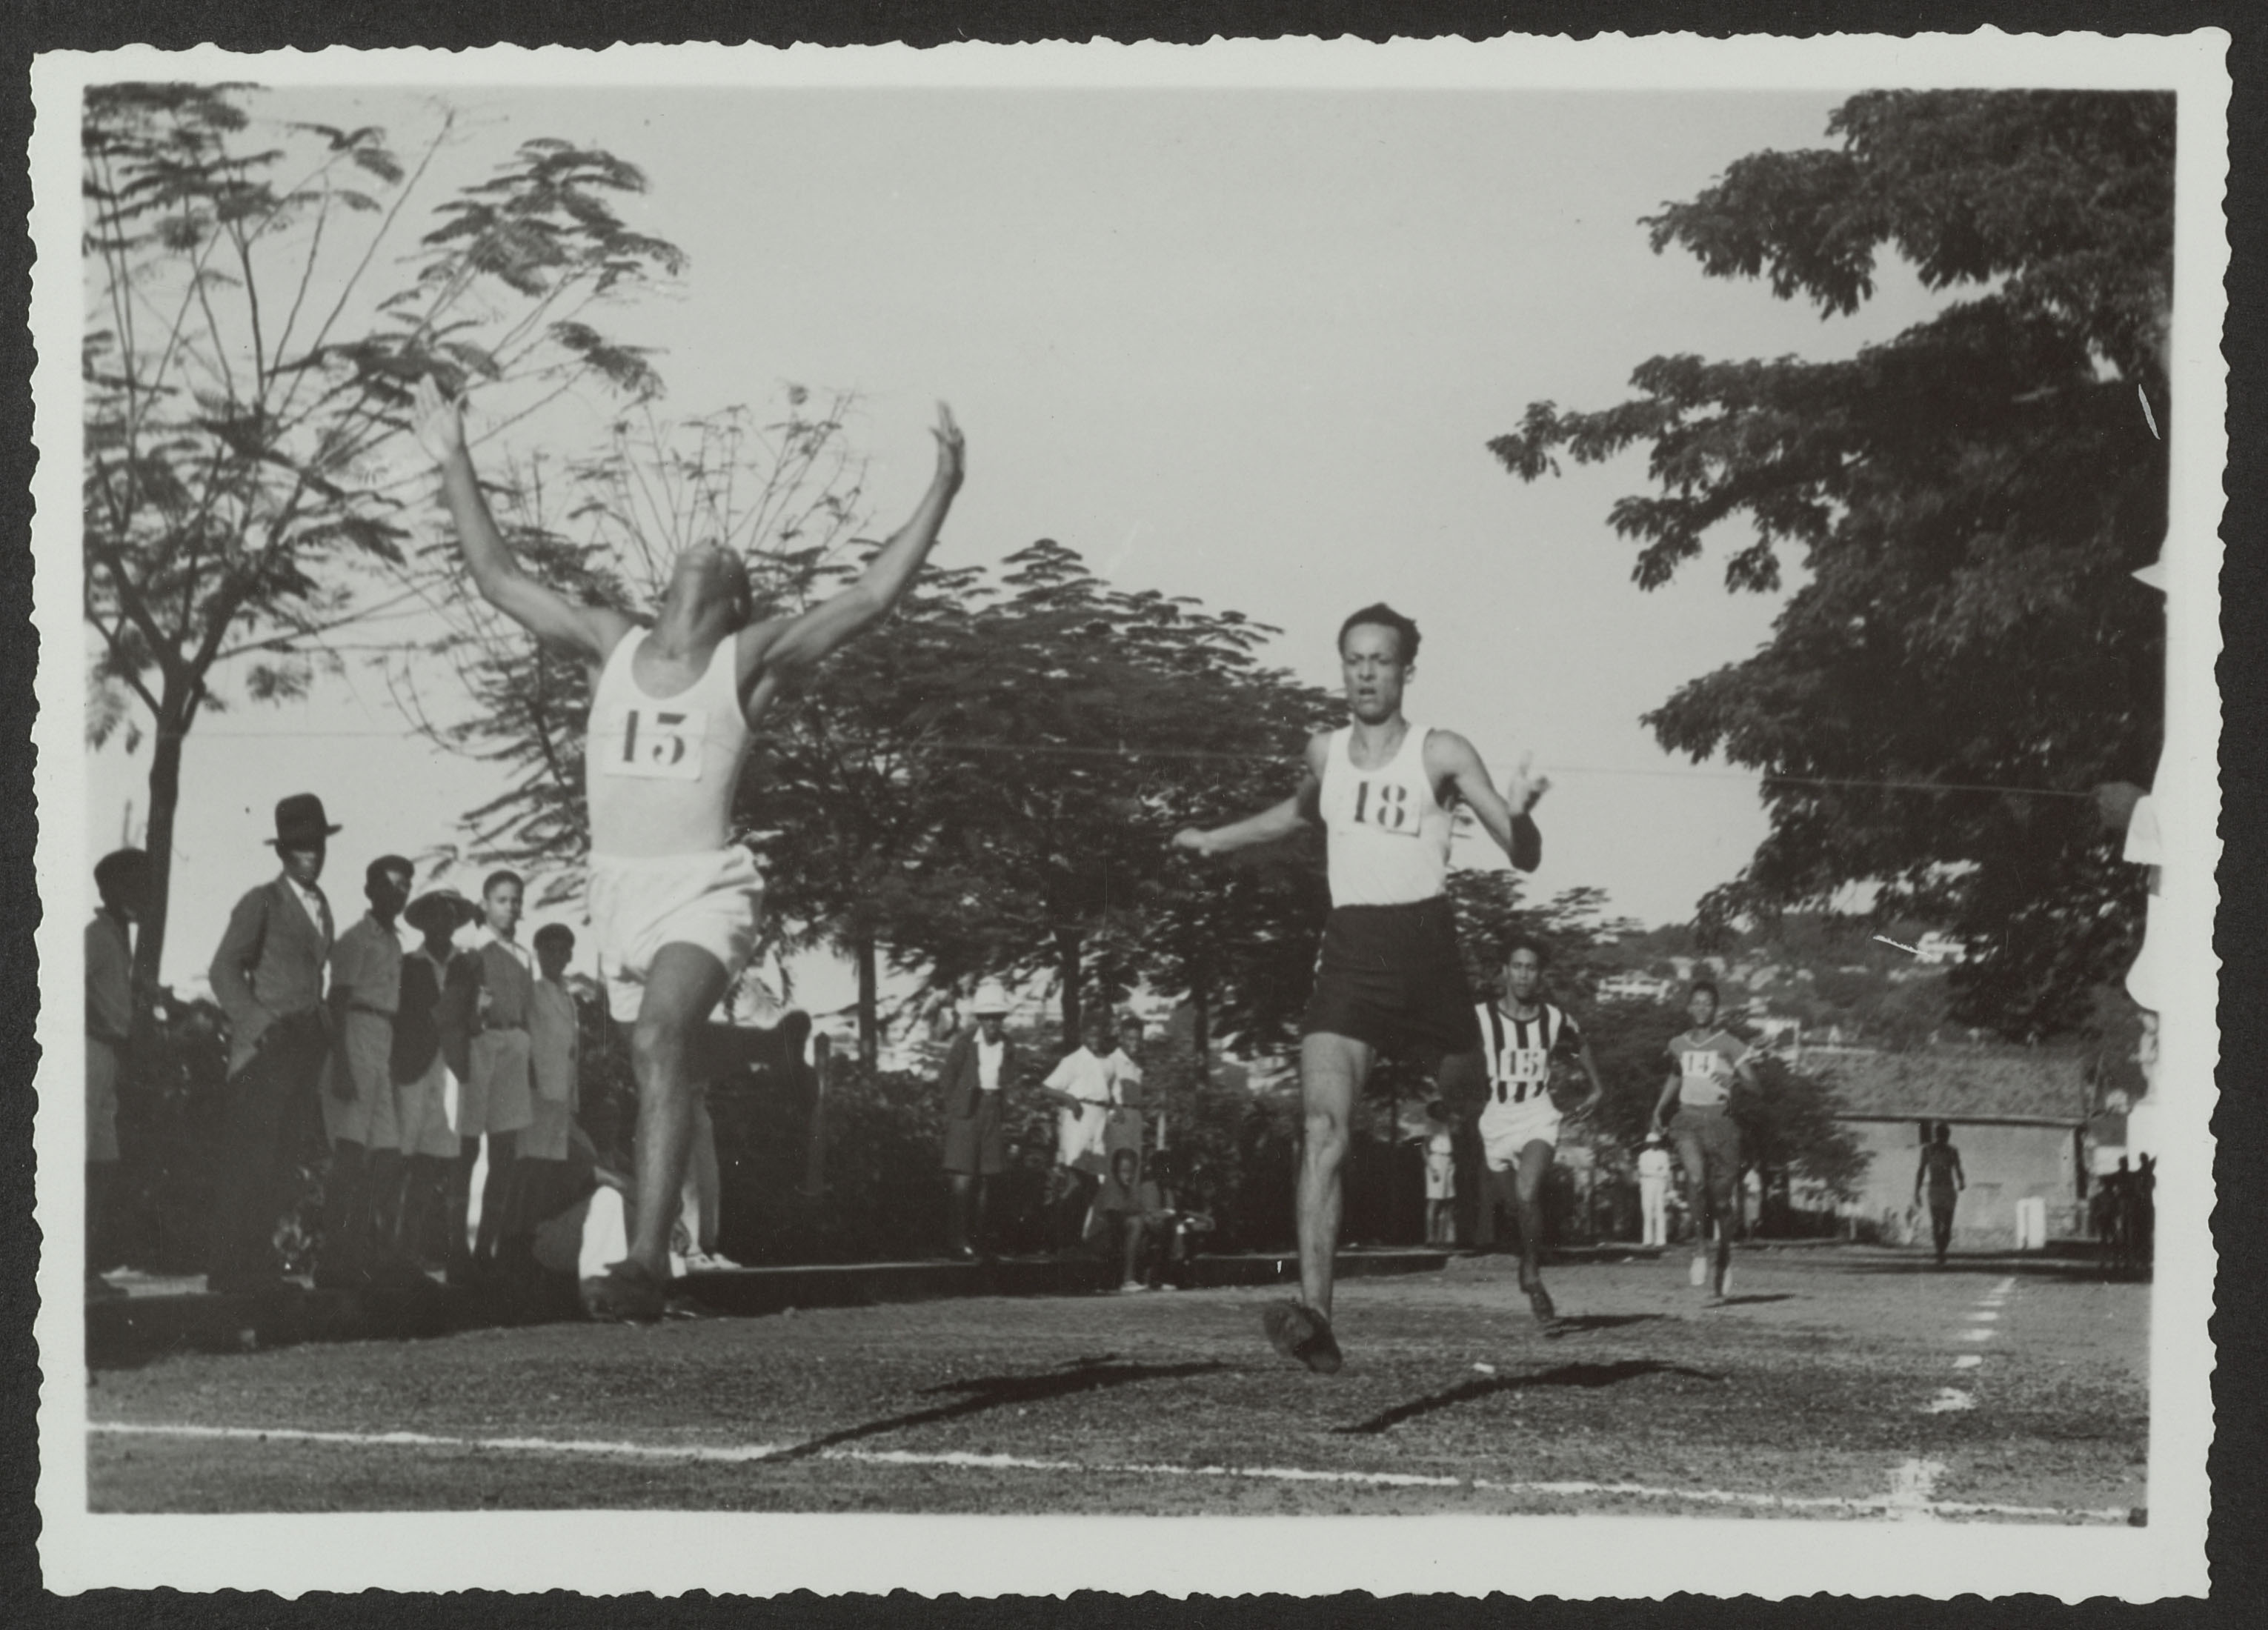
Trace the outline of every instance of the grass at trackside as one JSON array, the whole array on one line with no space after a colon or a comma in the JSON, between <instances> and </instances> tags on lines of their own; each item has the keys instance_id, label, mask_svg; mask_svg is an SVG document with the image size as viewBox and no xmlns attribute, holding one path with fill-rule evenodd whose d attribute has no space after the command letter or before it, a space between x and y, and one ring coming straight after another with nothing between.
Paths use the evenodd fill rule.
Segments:
<instances>
[{"instance_id":1,"label":"grass at trackside","mask_svg":"<svg viewBox=\"0 0 2268 1630\"><path fill-rule=\"evenodd\" d=\"M1258 1293L1224 1290L1122 1297L955 1300L633 1329L569 1325L480 1331L432 1340L312 1346L247 1355L180 1357L100 1376L88 1404L93 1420L777 1448L777 1459L725 1465L472 1449L93 1436L89 1451L92 1504L112 1511L600 1508L1029 1512L1628 1511L1734 1515L1724 1508L1610 1494L1488 1490L1469 1481L1618 1483L1814 1497L1874 1497L1916 1457L1940 1463L1938 1500L2087 1510L2144 1505L2148 1287L2019 1272L1989 1343L1957 1340L1977 1303L2012 1274L1998 1262L1934 1273L1893 1252L1744 1253L1729 1306L1705 1311L1685 1283L1683 1261L1565 1264L1549 1275L1564 1321L1549 1333L1534 1323L1504 1258L1459 1261L1440 1274L1348 1283L1336 1309L1348 1368L1325 1379L1283 1366L1257 1334ZM1462 1479L1442 1490L1180 1476L1114 1467L1289 1467ZM1074 1464L1076 1470L876 1464L843 1454L1000 1455ZM1929 1414L1922 1407L1947 1387L1966 1393L1970 1407ZM1953 1369L1961 1352L1984 1353L1979 1368Z\"/></svg>"}]
</instances>

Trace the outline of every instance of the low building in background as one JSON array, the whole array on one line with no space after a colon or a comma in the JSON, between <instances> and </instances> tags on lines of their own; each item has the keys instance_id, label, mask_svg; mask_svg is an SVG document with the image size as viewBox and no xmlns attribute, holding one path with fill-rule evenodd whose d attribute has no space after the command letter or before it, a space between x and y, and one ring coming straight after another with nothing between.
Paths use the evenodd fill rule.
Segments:
<instances>
[{"instance_id":1,"label":"low building in background","mask_svg":"<svg viewBox=\"0 0 2268 1630\"><path fill-rule=\"evenodd\" d=\"M2083 1237L2092 1160L2088 1130L2095 1109L2088 1053L2074 1050L1944 1047L1903 1052L1806 1049L1805 1066L1825 1081L1837 1102L1836 1116L1871 1156L1858 1199L1844 1206L1845 1215L1903 1243L1911 1237L1915 1184L1921 1147L1935 1121L1948 1123L1967 1183L1955 1213L1955 1248L2010 1248L2017 1242L2019 1206L2028 1199L2044 1204L2051 1237Z\"/></svg>"}]
</instances>

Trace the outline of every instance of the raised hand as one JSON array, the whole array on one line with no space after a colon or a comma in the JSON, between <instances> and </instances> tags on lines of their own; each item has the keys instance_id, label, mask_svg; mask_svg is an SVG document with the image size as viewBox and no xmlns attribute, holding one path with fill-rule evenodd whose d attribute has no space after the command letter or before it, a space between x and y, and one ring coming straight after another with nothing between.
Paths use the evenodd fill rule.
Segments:
<instances>
[{"instance_id":1,"label":"raised hand","mask_svg":"<svg viewBox=\"0 0 2268 1630\"><path fill-rule=\"evenodd\" d=\"M1531 752L1522 754L1518 764L1508 779L1506 793L1506 803L1515 815L1528 814L1550 785L1548 777L1533 773L1533 756Z\"/></svg>"},{"instance_id":2,"label":"raised hand","mask_svg":"<svg viewBox=\"0 0 2268 1630\"><path fill-rule=\"evenodd\" d=\"M430 374L419 378L413 390L414 410L413 427L418 443L437 465L442 465L466 450L461 400L444 395Z\"/></svg>"},{"instance_id":3,"label":"raised hand","mask_svg":"<svg viewBox=\"0 0 2268 1630\"><path fill-rule=\"evenodd\" d=\"M938 481L957 490L965 478L965 446L963 436L947 405L941 402L939 405L939 422L932 431L939 444Z\"/></svg>"}]
</instances>

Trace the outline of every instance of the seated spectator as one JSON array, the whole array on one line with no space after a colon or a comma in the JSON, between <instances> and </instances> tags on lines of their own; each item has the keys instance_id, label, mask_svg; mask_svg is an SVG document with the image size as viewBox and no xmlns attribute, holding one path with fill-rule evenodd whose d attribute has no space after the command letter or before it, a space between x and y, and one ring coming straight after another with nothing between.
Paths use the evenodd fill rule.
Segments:
<instances>
[{"instance_id":1,"label":"seated spectator","mask_svg":"<svg viewBox=\"0 0 2268 1630\"><path fill-rule=\"evenodd\" d=\"M1154 1236L1161 1240L1169 1220L1164 1200L1154 1183L1142 1179L1140 1157L1131 1149L1122 1148L1113 1153L1108 1171L1098 1191L1087 1232L1108 1252L1116 1247L1123 1266L1121 1293L1140 1292L1150 1287L1140 1272L1145 1245Z\"/></svg>"},{"instance_id":2,"label":"seated spectator","mask_svg":"<svg viewBox=\"0 0 2268 1630\"><path fill-rule=\"evenodd\" d=\"M1178 1185L1180 1169L1177 1156L1160 1149L1145 1165L1145 1175L1155 1186L1160 1208L1145 1223L1145 1282L1156 1287L1187 1288L1194 1282L1194 1262L1203 1238L1216 1227L1211 1215L1184 1207Z\"/></svg>"}]
</instances>

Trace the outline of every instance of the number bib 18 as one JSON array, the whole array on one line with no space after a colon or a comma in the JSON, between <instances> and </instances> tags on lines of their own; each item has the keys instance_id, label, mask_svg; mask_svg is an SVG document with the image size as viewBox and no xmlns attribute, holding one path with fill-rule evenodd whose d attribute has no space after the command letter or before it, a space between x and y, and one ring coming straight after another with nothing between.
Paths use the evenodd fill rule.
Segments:
<instances>
[{"instance_id":1,"label":"number bib 18","mask_svg":"<svg viewBox=\"0 0 2268 1630\"><path fill-rule=\"evenodd\" d=\"M1364 779L1358 781L1352 818L1355 824L1385 835L1417 838L1420 833L1420 822L1412 804L1410 787L1403 782Z\"/></svg>"}]
</instances>

